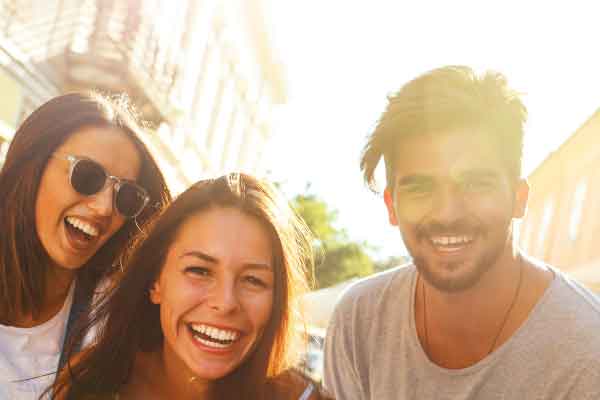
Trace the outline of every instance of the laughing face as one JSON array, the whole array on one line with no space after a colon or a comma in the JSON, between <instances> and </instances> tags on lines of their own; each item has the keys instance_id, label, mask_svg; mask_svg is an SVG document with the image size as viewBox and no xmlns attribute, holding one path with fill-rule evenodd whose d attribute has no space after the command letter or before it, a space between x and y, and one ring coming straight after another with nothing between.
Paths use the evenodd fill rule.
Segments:
<instances>
[{"instance_id":1,"label":"laughing face","mask_svg":"<svg viewBox=\"0 0 600 400\"><path fill-rule=\"evenodd\" d=\"M414 135L402 139L396 156L394 190L386 190L384 196L391 223L398 226L405 244L411 255L418 270L430 284L442 291L459 291L471 287L490 269L511 252L511 219L522 216L525 209L528 191L526 182L513 179L505 162L498 153L498 147L494 147L484 136L461 130L428 135Z\"/></svg>"},{"instance_id":2,"label":"laughing face","mask_svg":"<svg viewBox=\"0 0 600 400\"><path fill-rule=\"evenodd\" d=\"M259 220L234 208L212 207L187 219L181 227L168 251L163 268L150 293L151 302L160 305L161 326L164 335L163 356L165 362L186 368L191 375L208 382L221 378L235 370L251 352L259 340L270 318L273 301L274 283L272 242L268 231Z\"/></svg>"},{"instance_id":3,"label":"laughing face","mask_svg":"<svg viewBox=\"0 0 600 400\"><path fill-rule=\"evenodd\" d=\"M36 201L36 230L42 244L56 268L73 271L83 266L124 223L124 218L113 208L113 185L106 185L103 190L94 195L86 196L80 194L71 187L69 176L70 164L64 157L51 157L41 178ZM119 129L96 127L85 127L76 132L56 150L56 154L77 156L91 159L101 164L110 175L136 180L140 169L140 158L134 145Z\"/></svg>"}]
</instances>

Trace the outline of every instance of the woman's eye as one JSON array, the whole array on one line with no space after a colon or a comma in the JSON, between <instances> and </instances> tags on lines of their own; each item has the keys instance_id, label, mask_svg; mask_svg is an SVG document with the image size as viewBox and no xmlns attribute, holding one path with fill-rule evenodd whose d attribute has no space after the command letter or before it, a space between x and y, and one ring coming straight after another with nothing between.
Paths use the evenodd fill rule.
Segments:
<instances>
[{"instance_id":1,"label":"woman's eye","mask_svg":"<svg viewBox=\"0 0 600 400\"><path fill-rule=\"evenodd\" d=\"M253 276L246 276L244 279L244 280L252 285L257 287L266 288L270 285L267 284L267 282L260 278Z\"/></svg>"},{"instance_id":2,"label":"woman's eye","mask_svg":"<svg viewBox=\"0 0 600 400\"><path fill-rule=\"evenodd\" d=\"M196 276L206 276L210 275L210 271L208 268L197 266L189 266L185 268L185 272L186 274L190 274Z\"/></svg>"}]
</instances>

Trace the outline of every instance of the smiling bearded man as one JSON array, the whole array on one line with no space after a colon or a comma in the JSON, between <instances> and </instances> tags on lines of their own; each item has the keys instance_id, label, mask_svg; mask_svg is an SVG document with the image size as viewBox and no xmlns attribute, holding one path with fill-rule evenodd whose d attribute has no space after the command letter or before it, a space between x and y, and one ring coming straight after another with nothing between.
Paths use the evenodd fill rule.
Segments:
<instances>
[{"instance_id":1,"label":"smiling bearded man","mask_svg":"<svg viewBox=\"0 0 600 400\"><path fill-rule=\"evenodd\" d=\"M444 67L425 74L408 83L392 96L364 150L361 166L367 182L374 188L374 170L383 156L387 181L384 198L391 224L398 227L405 245L413 259L413 264L396 268L359 282L349 289L336 308L329 327L325 353L325 385L336 398L347 400L360 399L600 399L600 304L595 296L554 268L521 254L513 243L512 220L525 214L529 186L521 176L523 129L527 112L517 94L509 89L503 76L491 71L480 77L467 67Z\"/></svg>"}]
</instances>

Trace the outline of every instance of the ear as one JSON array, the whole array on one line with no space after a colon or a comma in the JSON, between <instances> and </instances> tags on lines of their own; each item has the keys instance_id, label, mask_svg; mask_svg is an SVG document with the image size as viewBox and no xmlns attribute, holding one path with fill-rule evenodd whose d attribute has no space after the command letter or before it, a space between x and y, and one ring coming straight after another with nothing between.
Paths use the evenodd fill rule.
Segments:
<instances>
[{"instance_id":1,"label":"ear","mask_svg":"<svg viewBox=\"0 0 600 400\"><path fill-rule=\"evenodd\" d=\"M526 179L520 179L516 185L515 196L515 200L513 212L513 218L520 218L524 217L526 213L527 205L529 194L529 185Z\"/></svg>"},{"instance_id":2,"label":"ear","mask_svg":"<svg viewBox=\"0 0 600 400\"><path fill-rule=\"evenodd\" d=\"M161 302L161 295L160 286L158 280L156 280L153 284L149 292L150 301L154 304L160 304Z\"/></svg>"},{"instance_id":3,"label":"ear","mask_svg":"<svg viewBox=\"0 0 600 400\"><path fill-rule=\"evenodd\" d=\"M397 221L394 208L393 195L388 187L384 191L384 201L386 205L388 213L389 222L390 224L395 226L398 224Z\"/></svg>"}]
</instances>

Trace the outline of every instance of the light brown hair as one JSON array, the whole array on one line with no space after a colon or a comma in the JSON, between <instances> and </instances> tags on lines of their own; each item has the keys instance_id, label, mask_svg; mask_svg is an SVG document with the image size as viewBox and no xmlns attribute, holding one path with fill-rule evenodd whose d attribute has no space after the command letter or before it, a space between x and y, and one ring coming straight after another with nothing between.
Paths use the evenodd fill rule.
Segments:
<instances>
[{"instance_id":1,"label":"light brown hair","mask_svg":"<svg viewBox=\"0 0 600 400\"><path fill-rule=\"evenodd\" d=\"M524 128L527 112L517 93L509 88L505 77L500 73L489 71L479 77L471 68L464 66L446 66L428 72L409 82L388 98L388 103L368 141L363 150L360 166L366 182L372 190L376 191L375 170L381 158L384 158L386 173L386 187L392 189L395 175L394 167L401 140L408 135L433 134L454 129L467 129L476 134L484 135L498 146L512 176L520 178Z\"/></svg>"},{"instance_id":2,"label":"light brown hair","mask_svg":"<svg viewBox=\"0 0 600 400\"><path fill-rule=\"evenodd\" d=\"M299 349L293 346L299 315L296 299L307 290L307 273L312 267L313 259L309 229L271 185L247 175L234 173L219 178L199 182L179 196L155 222L146 237L140 237L124 261L125 271L113 290L106 295L92 315L90 325L99 324L103 326L96 345L82 355L80 361L68 365L68 371L63 372L53 388L60 398L76 399L92 395L101 396L117 392L132 375L137 352L151 352L160 349L164 340L160 322L159 307L150 301L149 292L164 266L167 253L181 226L189 218L212 207L232 207L258 219L269 231L273 249L274 271L274 293L272 312L264 332L254 350L234 372L216 382L215 389L219 398L267 399L279 385L272 385L273 380L294 363Z\"/></svg>"}]
</instances>

